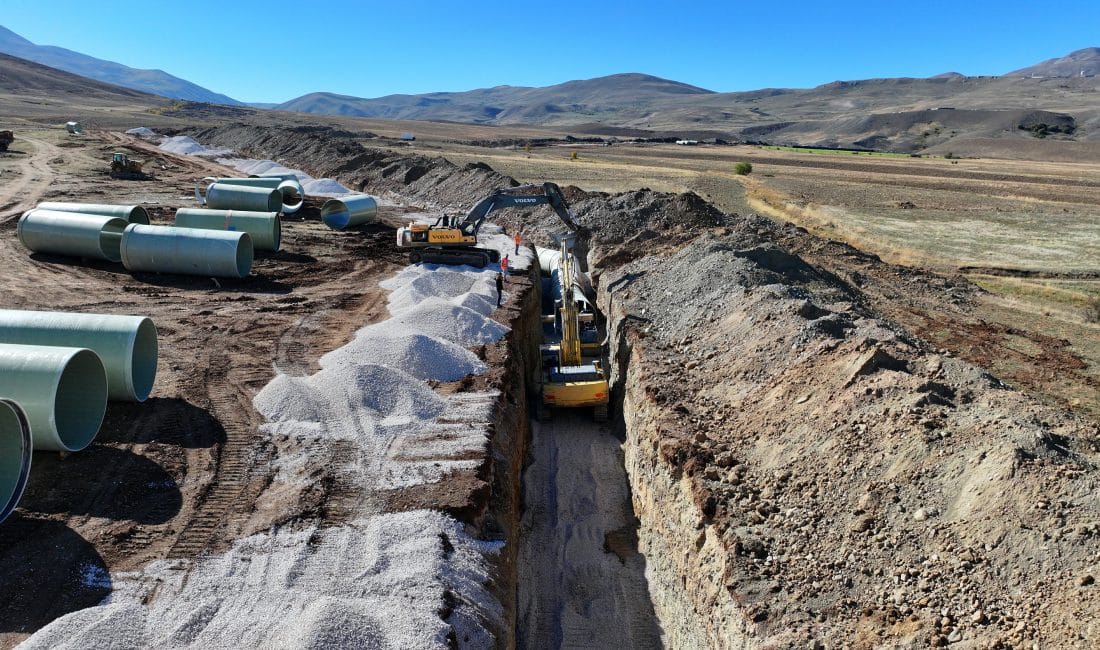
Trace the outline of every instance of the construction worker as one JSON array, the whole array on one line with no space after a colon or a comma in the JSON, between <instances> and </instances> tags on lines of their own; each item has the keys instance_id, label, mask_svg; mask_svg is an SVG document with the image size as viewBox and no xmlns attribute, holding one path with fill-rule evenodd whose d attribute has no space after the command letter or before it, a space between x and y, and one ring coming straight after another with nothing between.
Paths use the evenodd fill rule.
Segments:
<instances>
[{"instance_id":1,"label":"construction worker","mask_svg":"<svg viewBox=\"0 0 1100 650\"><path fill-rule=\"evenodd\" d=\"M504 273L508 272L509 259L506 254L500 261L501 272Z\"/></svg>"},{"instance_id":2,"label":"construction worker","mask_svg":"<svg viewBox=\"0 0 1100 650\"><path fill-rule=\"evenodd\" d=\"M503 285L503 274L498 272L496 279L497 301L497 307L501 306L502 295Z\"/></svg>"},{"instance_id":3,"label":"construction worker","mask_svg":"<svg viewBox=\"0 0 1100 650\"><path fill-rule=\"evenodd\" d=\"M521 236L518 232L514 235L515 249L514 254L518 254L521 241Z\"/></svg>"}]
</instances>

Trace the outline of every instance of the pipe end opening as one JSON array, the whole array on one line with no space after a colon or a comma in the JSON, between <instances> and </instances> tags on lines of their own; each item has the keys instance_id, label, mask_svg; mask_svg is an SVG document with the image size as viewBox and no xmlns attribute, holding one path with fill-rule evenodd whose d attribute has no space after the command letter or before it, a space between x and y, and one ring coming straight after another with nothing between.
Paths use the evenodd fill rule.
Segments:
<instances>
[{"instance_id":1,"label":"pipe end opening","mask_svg":"<svg viewBox=\"0 0 1100 650\"><path fill-rule=\"evenodd\" d=\"M98 432L105 414L108 389L106 374L103 364L98 355L88 349L81 349L74 352L66 364L58 381L53 416L57 436L65 451L80 451L90 444Z\"/></svg>"},{"instance_id":2,"label":"pipe end opening","mask_svg":"<svg viewBox=\"0 0 1100 650\"><path fill-rule=\"evenodd\" d=\"M0 522L4 521L14 510L25 489L31 464L32 444L29 423L21 407L13 401L0 398Z\"/></svg>"},{"instance_id":3,"label":"pipe end opening","mask_svg":"<svg viewBox=\"0 0 1100 650\"><path fill-rule=\"evenodd\" d=\"M130 361L130 377L131 383L130 390L134 399L139 402L145 401L151 392L155 381L158 363L158 334L156 328L151 319L143 317L134 335Z\"/></svg>"},{"instance_id":4,"label":"pipe end opening","mask_svg":"<svg viewBox=\"0 0 1100 650\"><path fill-rule=\"evenodd\" d=\"M254 249L251 236L247 233L242 232L237 246L236 259L238 276L241 278L247 277L250 272L254 256Z\"/></svg>"}]
</instances>

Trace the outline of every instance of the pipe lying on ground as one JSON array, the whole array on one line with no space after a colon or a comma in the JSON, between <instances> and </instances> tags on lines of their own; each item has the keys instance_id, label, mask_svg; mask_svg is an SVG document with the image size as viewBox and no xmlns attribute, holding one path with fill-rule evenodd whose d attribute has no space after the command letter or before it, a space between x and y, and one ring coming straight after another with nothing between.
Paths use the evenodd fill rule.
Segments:
<instances>
[{"instance_id":1,"label":"pipe lying on ground","mask_svg":"<svg viewBox=\"0 0 1100 650\"><path fill-rule=\"evenodd\" d=\"M110 216L35 209L23 214L17 225L17 236L25 247L34 252L48 253L117 262L121 260L120 251L121 237L128 224L124 219Z\"/></svg>"},{"instance_id":2,"label":"pipe lying on ground","mask_svg":"<svg viewBox=\"0 0 1100 650\"><path fill-rule=\"evenodd\" d=\"M304 191L300 183L294 175L280 175L278 176L254 176L246 178L229 178L207 177L196 188L196 198L202 203L207 201L206 195L201 188L202 184L210 184L235 185L266 188L278 190L282 197L282 211L287 214L293 214L301 208L304 202Z\"/></svg>"},{"instance_id":3,"label":"pipe lying on ground","mask_svg":"<svg viewBox=\"0 0 1100 650\"><path fill-rule=\"evenodd\" d=\"M150 218L146 209L141 206L130 206L106 204L92 204L65 202L43 202L36 205L37 209L100 215L116 217L125 220L129 223L150 224Z\"/></svg>"},{"instance_id":4,"label":"pipe lying on ground","mask_svg":"<svg viewBox=\"0 0 1100 650\"><path fill-rule=\"evenodd\" d=\"M377 213L377 202L373 197L365 195L356 195L338 199L328 199L321 208L321 219L330 228L339 231L354 226L363 224L373 220Z\"/></svg>"},{"instance_id":5,"label":"pipe lying on ground","mask_svg":"<svg viewBox=\"0 0 1100 650\"><path fill-rule=\"evenodd\" d=\"M97 434L105 413L108 389L105 369L98 356L89 349L30 345L0 344L0 394L18 403L25 412L35 450L78 451L88 446Z\"/></svg>"},{"instance_id":6,"label":"pipe lying on ground","mask_svg":"<svg viewBox=\"0 0 1100 650\"><path fill-rule=\"evenodd\" d=\"M141 316L10 310L0 310L0 344L41 345L91 349L99 357L105 368L107 379L109 400L143 402L151 392L155 379L158 360L157 330L149 318Z\"/></svg>"},{"instance_id":7,"label":"pipe lying on ground","mask_svg":"<svg viewBox=\"0 0 1100 650\"><path fill-rule=\"evenodd\" d=\"M187 208L179 208L175 215L175 223L177 227L246 232L250 235L255 250L278 251L281 245L281 220L277 212L259 212L228 210L218 210Z\"/></svg>"},{"instance_id":8,"label":"pipe lying on ground","mask_svg":"<svg viewBox=\"0 0 1100 650\"><path fill-rule=\"evenodd\" d=\"M16 402L6 399L0 398L0 522L4 521L14 510L25 488L30 469L33 447L29 424L22 408Z\"/></svg>"},{"instance_id":9,"label":"pipe lying on ground","mask_svg":"<svg viewBox=\"0 0 1100 650\"><path fill-rule=\"evenodd\" d=\"M252 265L254 252L251 238L247 232L238 232L162 226L148 226L132 224L124 231L121 249L122 262L127 270L221 277L243 278L249 274Z\"/></svg>"},{"instance_id":10,"label":"pipe lying on ground","mask_svg":"<svg viewBox=\"0 0 1100 650\"><path fill-rule=\"evenodd\" d=\"M288 179L283 181L275 188L282 194L283 200L283 212L287 214L291 214L295 213L303 206L305 197L304 191L300 183L297 179Z\"/></svg>"},{"instance_id":11,"label":"pipe lying on ground","mask_svg":"<svg viewBox=\"0 0 1100 650\"><path fill-rule=\"evenodd\" d=\"M205 204L212 209L225 209L267 212L279 212L284 204L281 192L274 188L248 186L217 182L208 185L205 196Z\"/></svg>"}]
</instances>

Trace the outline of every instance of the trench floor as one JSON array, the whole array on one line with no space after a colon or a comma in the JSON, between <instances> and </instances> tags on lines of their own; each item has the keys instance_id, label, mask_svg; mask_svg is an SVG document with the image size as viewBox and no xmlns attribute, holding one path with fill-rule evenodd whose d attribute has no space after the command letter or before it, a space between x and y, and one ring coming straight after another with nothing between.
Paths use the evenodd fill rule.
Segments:
<instances>
[{"instance_id":1,"label":"trench floor","mask_svg":"<svg viewBox=\"0 0 1100 650\"><path fill-rule=\"evenodd\" d=\"M517 644L519 648L662 648L661 633L650 597L645 572L646 560L637 550L637 535L621 443L607 426L594 423L588 410L556 411L552 422L532 422L531 462L524 474L524 512L521 522Z\"/></svg>"}]
</instances>

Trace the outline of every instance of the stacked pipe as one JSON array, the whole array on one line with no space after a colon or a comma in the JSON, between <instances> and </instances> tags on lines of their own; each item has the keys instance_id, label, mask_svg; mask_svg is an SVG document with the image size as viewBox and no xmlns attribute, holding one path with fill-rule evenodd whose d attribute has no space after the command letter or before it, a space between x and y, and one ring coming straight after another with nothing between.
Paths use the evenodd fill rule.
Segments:
<instances>
[{"instance_id":1,"label":"stacked pipe","mask_svg":"<svg viewBox=\"0 0 1100 650\"><path fill-rule=\"evenodd\" d=\"M200 227L170 227L149 225L148 213L139 206L117 206L93 204L44 203L22 215L17 226L17 234L21 242L31 251L123 263L127 270L242 278L250 274L254 253L252 237L249 231L255 229L265 244L278 251L281 229L276 216L265 218L266 228L255 225L256 220L249 217L235 218L225 227L228 232L211 232L212 225ZM249 223L249 227L235 231L234 224Z\"/></svg>"},{"instance_id":2,"label":"stacked pipe","mask_svg":"<svg viewBox=\"0 0 1100 650\"><path fill-rule=\"evenodd\" d=\"M14 509L26 485L33 450L79 451L91 444L100 428L108 400L143 402L152 390L157 367L157 331L149 318L138 316L0 310L0 522Z\"/></svg>"},{"instance_id":3,"label":"stacked pipe","mask_svg":"<svg viewBox=\"0 0 1100 650\"><path fill-rule=\"evenodd\" d=\"M301 208L304 202L304 191L298 179L290 175L238 177L206 177L195 189L196 198L210 209L241 210L245 211L295 213Z\"/></svg>"}]
</instances>

